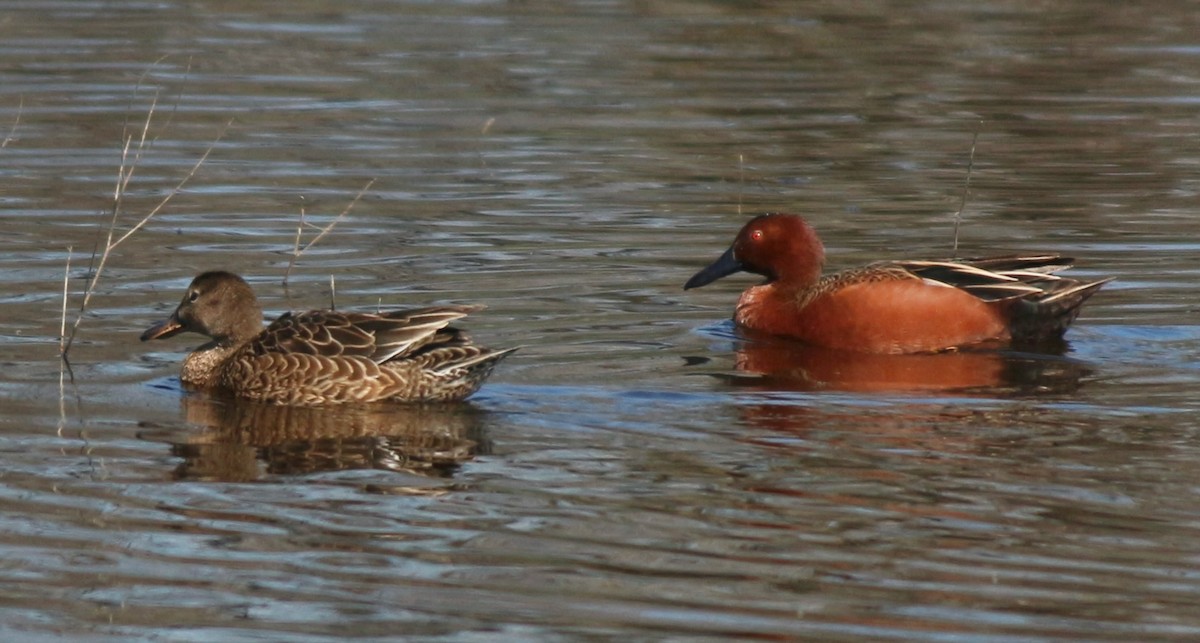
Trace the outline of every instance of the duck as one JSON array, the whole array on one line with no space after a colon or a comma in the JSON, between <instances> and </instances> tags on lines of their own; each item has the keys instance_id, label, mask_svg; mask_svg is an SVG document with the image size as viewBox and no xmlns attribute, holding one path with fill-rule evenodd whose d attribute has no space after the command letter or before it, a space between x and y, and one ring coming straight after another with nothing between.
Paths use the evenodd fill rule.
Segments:
<instances>
[{"instance_id":1,"label":"duck","mask_svg":"<svg viewBox=\"0 0 1200 643\"><path fill-rule=\"evenodd\" d=\"M1034 346L1060 340L1086 301L1112 278L1083 281L1054 274L1074 265L1074 259L1054 254L992 256L970 259L883 261L824 275L825 249L815 229L800 214L768 213L754 217L742 227L727 250L711 264L696 273L683 285L686 291L742 271L762 276L766 280L743 291L732 316L736 326L750 331L786 337L821 348L858 352L896 354L925 353L988 346Z\"/></svg>"},{"instance_id":2,"label":"duck","mask_svg":"<svg viewBox=\"0 0 1200 643\"><path fill-rule=\"evenodd\" d=\"M444 402L462 400L475 393L499 362L518 348L494 350L475 344L466 333L449 325L484 307L479 305L447 305L374 313L321 310L284 314L263 328L263 313L254 291L240 275L225 271L208 271L194 277L173 314L142 332L141 341L165 339L188 331L211 339L185 357L179 379L190 387L226 392L239 397L280 405L308 406L382 402Z\"/></svg>"}]
</instances>

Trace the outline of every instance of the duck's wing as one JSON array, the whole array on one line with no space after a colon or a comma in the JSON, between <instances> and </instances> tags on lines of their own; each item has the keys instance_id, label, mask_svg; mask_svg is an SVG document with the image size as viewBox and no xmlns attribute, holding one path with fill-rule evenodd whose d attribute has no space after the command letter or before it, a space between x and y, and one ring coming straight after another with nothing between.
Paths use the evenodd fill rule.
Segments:
<instances>
[{"instance_id":1,"label":"duck's wing","mask_svg":"<svg viewBox=\"0 0 1200 643\"><path fill-rule=\"evenodd\" d=\"M501 349L491 349L467 342L449 342L444 345L430 345L413 358L423 369L441 375L472 371L482 365L494 364L509 354L518 350L520 347Z\"/></svg>"},{"instance_id":2,"label":"duck's wing","mask_svg":"<svg viewBox=\"0 0 1200 643\"><path fill-rule=\"evenodd\" d=\"M954 263L967 265L984 270L1001 273L1014 271L1021 272L1036 272L1046 274L1054 273L1071 268L1076 259L1055 254L1042 254L1038 255L1008 255L947 260L942 263Z\"/></svg>"},{"instance_id":3,"label":"duck's wing","mask_svg":"<svg viewBox=\"0 0 1200 643\"><path fill-rule=\"evenodd\" d=\"M255 354L279 353L316 355L326 357L353 356L367 358L378 364L410 356L427 346L466 342L465 336L456 329L448 328L449 324L477 310L483 306L439 306L416 309L393 311L377 314L352 312L318 311L283 315L266 328L251 344L249 350Z\"/></svg>"},{"instance_id":4,"label":"duck's wing","mask_svg":"<svg viewBox=\"0 0 1200 643\"><path fill-rule=\"evenodd\" d=\"M1072 267L1074 259L1054 255L1014 255L958 260L924 261L897 261L888 263L928 282L962 289L985 301L995 302L1026 298L1044 300L1076 294L1081 290L1093 291L1107 281L1085 283L1078 280L1058 276L1052 273Z\"/></svg>"}]
</instances>

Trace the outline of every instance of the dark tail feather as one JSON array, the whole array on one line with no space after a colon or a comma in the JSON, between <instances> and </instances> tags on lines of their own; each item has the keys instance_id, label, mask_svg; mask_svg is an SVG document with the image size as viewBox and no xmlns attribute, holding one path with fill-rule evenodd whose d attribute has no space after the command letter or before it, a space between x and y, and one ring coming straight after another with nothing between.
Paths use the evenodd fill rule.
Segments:
<instances>
[{"instance_id":1,"label":"dark tail feather","mask_svg":"<svg viewBox=\"0 0 1200 643\"><path fill-rule=\"evenodd\" d=\"M1062 286L1049 292L1041 298L1018 300L1011 303L1016 308L1011 312L1013 322L1011 328L1014 340L1024 342L1040 342L1061 338L1067 329L1079 314L1083 304L1113 278L1108 278L1099 281L1082 283L1069 280L1062 280Z\"/></svg>"}]
</instances>

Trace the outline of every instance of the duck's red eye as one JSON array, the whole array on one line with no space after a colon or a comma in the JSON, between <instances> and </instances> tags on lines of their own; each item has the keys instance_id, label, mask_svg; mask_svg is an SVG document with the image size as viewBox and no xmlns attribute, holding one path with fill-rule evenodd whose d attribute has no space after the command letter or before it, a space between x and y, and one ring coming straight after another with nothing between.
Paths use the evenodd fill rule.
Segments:
<instances>
[{"instance_id":1,"label":"duck's red eye","mask_svg":"<svg viewBox=\"0 0 1200 643\"><path fill-rule=\"evenodd\" d=\"M750 237L755 242L761 241L765 237L764 232L760 229L756 229L751 232Z\"/></svg>"}]
</instances>

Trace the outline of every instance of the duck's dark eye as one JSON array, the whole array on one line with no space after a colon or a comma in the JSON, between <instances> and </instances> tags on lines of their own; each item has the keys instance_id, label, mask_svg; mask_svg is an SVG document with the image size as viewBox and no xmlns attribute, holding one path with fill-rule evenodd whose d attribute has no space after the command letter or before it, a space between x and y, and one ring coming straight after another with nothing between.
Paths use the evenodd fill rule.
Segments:
<instances>
[{"instance_id":1,"label":"duck's dark eye","mask_svg":"<svg viewBox=\"0 0 1200 643\"><path fill-rule=\"evenodd\" d=\"M194 290L189 293L188 299L189 303L193 303L197 301L200 295L199 291Z\"/></svg>"}]
</instances>

